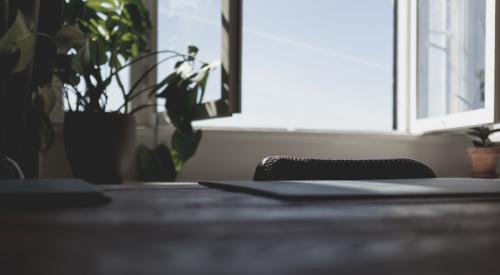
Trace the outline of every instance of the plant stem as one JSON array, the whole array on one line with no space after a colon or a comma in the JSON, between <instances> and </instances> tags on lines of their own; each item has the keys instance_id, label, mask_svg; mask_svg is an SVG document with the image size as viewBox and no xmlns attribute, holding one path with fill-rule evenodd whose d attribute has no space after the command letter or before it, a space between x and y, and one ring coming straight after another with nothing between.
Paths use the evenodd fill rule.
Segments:
<instances>
[{"instance_id":1,"label":"plant stem","mask_svg":"<svg viewBox=\"0 0 500 275\"><path fill-rule=\"evenodd\" d=\"M168 50L163 50L161 51L157 51L145 54L132 60L132 61L128 63L123 65L122 67L117 70L111 75L109 76L111 77L119 73L124 69L140 61L155 55L157 55L165 53L170 53L179 56L183 56L181 57L186 58L189 56L180 53L176 51Z\"/></svg>"},{"instance_id":2,"label":"plant stem","mask_svg":"<svg viewBox=\"0 0 500 275\"><path fill-rule=\"evenodd\" d=\"M127 101L129 101L129 97L131 97L134 91L147 76L150 73L157 68L160 64L169 60L176 57L180 57L178 55L174 55L163 59L152 66L146 70L146 71L134 84L127 95Z\"/></svg>"}]
</instances>

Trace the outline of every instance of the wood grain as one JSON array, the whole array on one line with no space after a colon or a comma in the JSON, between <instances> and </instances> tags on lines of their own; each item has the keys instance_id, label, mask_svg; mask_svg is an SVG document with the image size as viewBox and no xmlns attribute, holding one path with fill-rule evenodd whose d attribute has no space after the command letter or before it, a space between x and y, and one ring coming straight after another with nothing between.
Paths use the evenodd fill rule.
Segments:
<instances>
[{"instance_id":1,"label":"wood grain","mask_svg":"<svg viewBox=\"0 0 500 275\"><path fill-rule=\"evenodd\" d=\"M16 212L0 212L0 275L37 274L104 274L232 274L473 274L500 274L500 200L402 200L306 202L286 202L243 194L219 191L196 185L166 185L162 186L124 186L102 187L113 200L111 204L94 208Z\"/></svg>"}]
</instances>

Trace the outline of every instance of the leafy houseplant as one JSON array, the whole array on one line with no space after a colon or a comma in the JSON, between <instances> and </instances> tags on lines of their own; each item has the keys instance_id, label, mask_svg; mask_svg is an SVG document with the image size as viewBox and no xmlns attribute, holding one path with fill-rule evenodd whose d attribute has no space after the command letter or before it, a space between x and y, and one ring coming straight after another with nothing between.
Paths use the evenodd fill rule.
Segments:
<instances>
[{"instance_id":1,"label":"leafy houseplant","mask_svg":"<svg viewBox=\"0 0 500 275\"><path fill-rule=\"evenodd\" d=\"M94 183L120 183L135 142L135 121L129 109L129 101L138 85L134 84L131 90L127 92L120 77L119 72L124 69L126 64L131 64L130 60L147 50L147 35L151 27L148 13L141 0L71 0L66 2L64 13L64 27L55 34L57 50L54 75L65 84L65 95L68 111L65 116L64 125L64 139L67 156L74 175ZM113 81L117 82L124 99L123 110L115 110L110 113L107 109L109 87ZM83 79L85 89L83 91L78 86ZM69 93L76 99L71 102Z\"/></svg>"},{"instance_id":2,"label":"leafy houseplant","mask_svg":"<svg viewBox=\"0 0 500 275\"><path fill-rule=\"evenodd\" d=\"M491 141L490 137L494 133L500 131L500 129L492 129L482 126L484 127L479 127L471 128L467 133L472 139L473 147L467 149L467 152L470 162L471 177L486 178L496 178L497 176L496 172L497 158L498 154L500 153L499 148L500 143Z\"/></svg>"},{"instance_id":3,"label":"leafy houseplant","mask_svg":"<svg viewBox=\"0 0 500 275\"><path fill-rule=\"evenodd\" d=\"M130 109L130 101L142 94L147 94L152 97L166 97L166 107L169 120L176 128L172 142L171 150L167 148L165 156L171 161L177 170L193 155L201 138L201 131L194 131L191 125L195 108L202 100L209 73L213 66L202 62L199 71L195 71L198 48L189 45L187 55L172 51L148 52L147 34L151 27L148 13L141 0L109 0L105 1L89 0L70 0L65 10L65 26L54 36L58 47L55 74L64 84L68 111L65 116L64 133L66 152L74 175L95 183L118 183L122 180L123 172L134 147L135 123L132 114L145 108L157 106L154 104L146 104ZM131 83L130 89L126 89L120 77L119 73L136 62L164 54L170 54L145 70L135 83ZM174 72L150 87L140 89L140 83L162 63L175 60ZM123 104L116 110L108 110L108 92L112 81L116 81L123 97ZM83 80L85 87L83 92L78 84ZM71 102L70 93L75 99Z\"/></svg>"},{"instance_id":4,"label":"leafy houseplant","mask_svg":"<svg viewBox=\"0 0 500 275\"><path fill-rule=\"evenodd\" d=\"M113 81L117 81L124 100L123 113L132 113L128 110L130 97L133 96L132 91L127 92L118 73L127 67L125 63L129 64L131 59L148 50L147 41L147 35L151 29L149 14L140 0L109 0L105 1L99 0L72 0L66 3L65 12L65 26L57 33L55 38L58 46L55 75L66 84L69 92L74 94L76 98L74 104L68 104L69 111L84 112L106 112L109 87ZM81 91L78 87L82 79L86 90ZM135 83L131 90L135 90L139 83Z\"/></svg>"},{"instance_id":5,"label":"leafy houseplant","mask_svg":"<svg viewBox=\"0 0 500 275\"><path fill-rule=\"evenodd\" d=\"M188 46L188 56L184 56L175 65L173 72L157 84L150 94L156 97L165 99L166 119L176 128L171 138L170 147L164 144L158 144L158 127L159 117L157 116L154 132L154 149L151 149L144 145L139 146L136 153L136 167L140 181L172 181L176 179L178 173L186 162L193 156L197 149L202 136L202 130L193 130L192 123L195 117L196 108L202 104L206 86L210 72L219 66L218 61L211 64L201 62L200 70L196 70L196 55L199 49L194 46Z\"/></svg>"}]
</instances>

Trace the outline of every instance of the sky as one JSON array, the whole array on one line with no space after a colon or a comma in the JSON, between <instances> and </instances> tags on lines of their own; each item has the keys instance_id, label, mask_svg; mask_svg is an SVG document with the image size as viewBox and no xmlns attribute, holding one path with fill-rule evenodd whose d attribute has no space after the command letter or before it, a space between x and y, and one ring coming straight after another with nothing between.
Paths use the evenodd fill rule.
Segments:
<instances>
[{"instance_id":1,"label":"sky","mask_svg":"<svg viewBox=\"0 0 500 275\"><path fill-rule=\"evenodd\" d=\"M299 130L333 130L390 131L392 126L393 46L393 2L389 0L248 0L244 1L242 75L242 113L229 118L214 119L196 122L195 126L201 126ZM220 58L221 39L220 18L220 0L159 0L159 49L172 49L183 52L192 43L200 48L199 58L207 63ZM207 100L219 98L220 92L220 71L216 71L211 76L207 90ZM159 78L171 72L172 64L166 64L159 69Z\"/></svg>"}]
</instances>

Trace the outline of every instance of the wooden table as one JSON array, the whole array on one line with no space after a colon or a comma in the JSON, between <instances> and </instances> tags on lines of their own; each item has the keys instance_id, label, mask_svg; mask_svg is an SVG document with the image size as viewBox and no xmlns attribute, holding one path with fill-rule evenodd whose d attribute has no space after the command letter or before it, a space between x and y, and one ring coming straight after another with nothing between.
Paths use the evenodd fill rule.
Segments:
<instances>
[{"instance_id":1,"label":"wooden table","mask_svg":"<svg viewBox=\"0 0 500 275\"><path fill-rule=\"evenodd\" d=\"M158 186L107 186L102 188L114 201L110 204L94 208L14 212L0 212L0 275L34 274L67 275L90 274L96 275L125 274L141 275L156 274L213 274L217 275L258 274L470 274L500 274L500 200L424 200L287 202L237 193L229 193L192 184Z\"/></svg>"}]
</instances>

